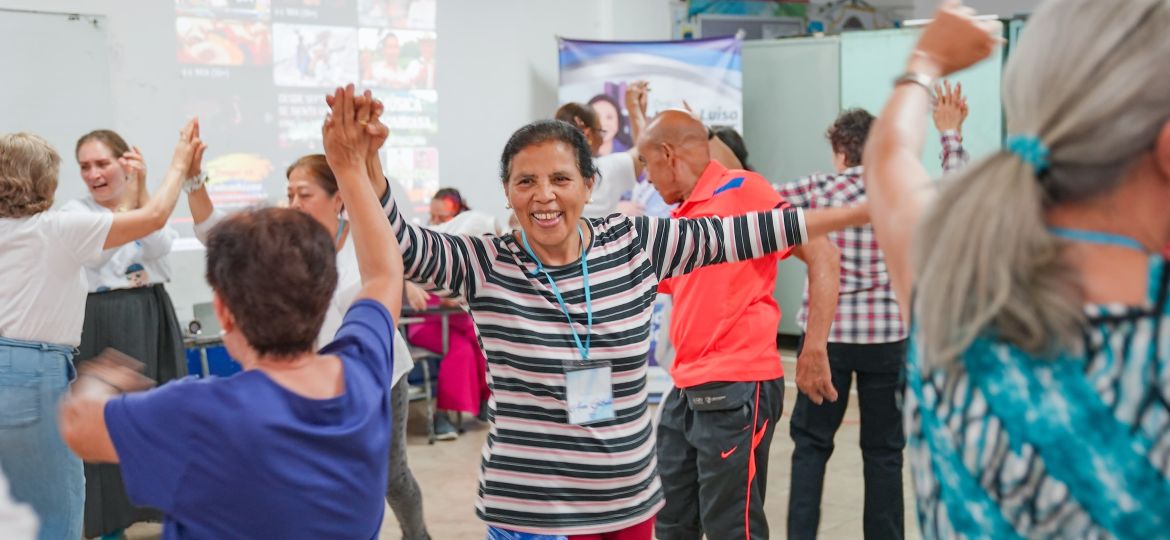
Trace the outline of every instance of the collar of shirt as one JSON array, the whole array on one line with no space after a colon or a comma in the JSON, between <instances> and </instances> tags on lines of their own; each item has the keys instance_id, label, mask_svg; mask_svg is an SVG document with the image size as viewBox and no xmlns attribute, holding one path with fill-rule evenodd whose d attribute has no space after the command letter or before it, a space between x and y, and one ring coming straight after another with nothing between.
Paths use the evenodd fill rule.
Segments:
<instances>
[{"instance_id":1,"label":"collar of shirt","mask_svg":"<svg viewBox=\"0 0 1170 540\"><path fill-rule=\"evenodd\" d=\"M695 206L712 198L719 187L720 180L726 176L729 170L715 160L711 160L698 179L690 195L679 207L672 211L672 217L685 217L688 211Z\"/></svg>"},{"instance_id":2,"label":"collar of shirt","mask_svg":"<svg viewBox=\"0 0 1170 540\"><path fill-rule=\"evenodd\" d=\"M860 177L863 175L864 167L860 165L854 167L848 168L841 172L838 176Z\"/></svg>"}]
</instances>

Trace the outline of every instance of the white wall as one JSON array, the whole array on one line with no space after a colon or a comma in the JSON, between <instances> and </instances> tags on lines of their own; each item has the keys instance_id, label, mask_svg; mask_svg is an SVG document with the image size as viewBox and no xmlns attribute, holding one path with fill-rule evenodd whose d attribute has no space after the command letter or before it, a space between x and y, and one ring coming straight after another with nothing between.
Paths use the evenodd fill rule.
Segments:
<instances>
[{"instance_id":1,"label":"white wall","mask_svg":"<svg viewBox=\"0 0 1170 540\"><path fill-rule=\"evenodd\" d=\"M670 39L670 0L465 0L444 0L439 2L438 19L437 84L440 95L439 124L440 171L441 185L459 187L471 206L506 218L505 202L498 178L499 156L511 132L533 120L551 117L557 106L558 62L556 36L585 39L662 40Z\"/></svg>"},{"instance_id":2,"label":"white wall","mask_svg":"<svg viewBox=\"0 0 1170 540\"><path fill-rule=\"evenodd\" d=\"M165 171L183 120L179 102L180 79L178 71L173 69L177 52L173 2L104 0L0 0L0 8L47 12L92 14L106 16L110 78L114 124L110 126L91 126L91 130L106 127L116 130L142 149L150 171ZM191 318L192 303L209 301L211 294L202 277L204 271L203 252L174 253L171 258L175 279L168 285L181 323ZM65 154L59 183L82 182L75 165L68 155L71 149L57 149ZM77 92L86 92L87 80L76 80ZM13 79L5 84L37 84Z\"/></svg>"},{"instance_id":3,"label":"white wall","mask_svg":"<svg viewBox=\"0 0 1170 540\"><path fill-rule=\"evenodd\" d=\"M438 2L437 86L439 94L439 136L441 185L461 188L472 206L506 217L497 169L500 152L510 133L533 119L550 117L557 106L558 66L555 36L589 39L669 40L671 0L444 0ZM173 68L177 52L173 2L165 0L0 0L0 9L92 14L106 16L115 125L111 126L141 147L152 170L165 170L173 144L173 137L182 121L179 99L181 80ZM191 304L210 300L210 292L203 280L203 252L185 252L171 255L175 278L169 286L181 321L191 318ZM61 182L81 181L72 167L64 166ZM78 80L77 92L85 92L86 81Z\"/></svg>"}]
</instances>

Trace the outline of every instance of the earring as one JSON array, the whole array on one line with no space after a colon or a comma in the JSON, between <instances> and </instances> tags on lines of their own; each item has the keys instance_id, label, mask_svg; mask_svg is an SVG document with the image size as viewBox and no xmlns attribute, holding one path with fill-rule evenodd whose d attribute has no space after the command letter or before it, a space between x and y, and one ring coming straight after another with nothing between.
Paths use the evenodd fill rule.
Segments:
<instances>
[{"instance_id":1,"label":"earring","mask_svg":"<svg viewBox=\"0 0 1170 540\"><path fill-rule=\"evenodd\" d=\"M509 204L511 203L506 203L505 206L506 209L511 210L512 208L513 207Z\"/></svg>"}]
</instances>

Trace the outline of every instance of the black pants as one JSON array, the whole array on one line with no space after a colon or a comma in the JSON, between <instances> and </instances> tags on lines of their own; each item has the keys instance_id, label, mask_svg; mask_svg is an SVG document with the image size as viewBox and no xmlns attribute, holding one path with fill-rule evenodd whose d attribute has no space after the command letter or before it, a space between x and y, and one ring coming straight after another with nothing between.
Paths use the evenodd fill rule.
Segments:
<instances>
[{"instance_id":1,"label":"black pants","mask_svg":"<svg viewBox=\"0 0 1170 540\"><path fill-rule=\"evenodd\" d=\"M783 408L784 378L758 382L712 383L685 389L673 388L662 400L660 421L657 431L657 451L659 470L665 495L665 507L658 513L655 530L657 538L665 540L699 540L704 533L709 540L768 539L768 526L763 507L767 480L768 455L772 437Z\"/></svg>"},{"instance_id":2,"label":"black pants","mask_svg":"<svg viewBox=\"0 0 1170 540\"><path fill-rule=\"evenodd\" d=\"M838 401L815 405L803 394L798 395L790 425L790 432L794 445L788 517L788 538L793 539L811 539L816 537L819 523L825 467L834 449L833 438L842 421L847 405L852 375L856 372L860 417L860 443L864 466L864 505L863 528L866 540L904 538L904 519L902 473L905 438L899 405L906 344L904 340L899 342L867 345L829 343L828 350L832 382L839 395Z\"/></svg>"}]
</instances>

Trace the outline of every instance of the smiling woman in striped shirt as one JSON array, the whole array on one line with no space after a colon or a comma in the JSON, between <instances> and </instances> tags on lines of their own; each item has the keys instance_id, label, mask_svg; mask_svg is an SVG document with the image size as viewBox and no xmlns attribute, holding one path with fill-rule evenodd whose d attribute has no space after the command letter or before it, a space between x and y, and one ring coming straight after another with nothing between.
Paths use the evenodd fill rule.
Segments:
<instances>
[{"instance_id":1,"label":"smiling woman in striped shirt","mask_svg":"<svg viewBox=\"0 0 1170 540\"><path fill-rule=\"evenodd\" d=\"M518 217L521 229L501 236L459 236L442 234L405 223L383 179L375 182L402 247L407 279L467 300L488 360L492 397L489 403L490 432L483 453L477 513L489 526L489 537L532 538L536 536L649 539L663 498L658 478L645 381L650 315L658 281L707 265L758 257L805 242L809 238L869 220L864 208L804 211L791 208L730 218L682 220L622 217L584 220L580 216L593 188L594 167L589 145L579 130L561 121L537 121L514 132L501 156L501 178L508 203Z\"/></svg>"}]
</instances>

